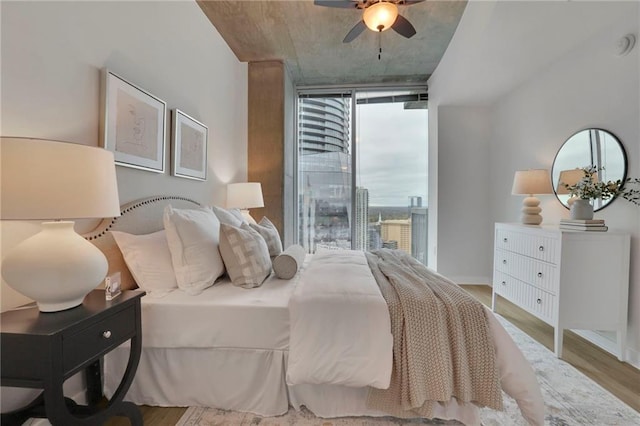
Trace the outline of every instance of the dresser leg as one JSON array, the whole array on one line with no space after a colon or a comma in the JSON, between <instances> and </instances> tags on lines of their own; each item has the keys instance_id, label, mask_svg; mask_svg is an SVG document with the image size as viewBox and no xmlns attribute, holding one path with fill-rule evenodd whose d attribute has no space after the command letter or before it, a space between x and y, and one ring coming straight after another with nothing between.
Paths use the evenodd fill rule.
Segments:
<instances>
[{"instance_id":1,"label":"dresser leg","mask_svg":"<svg viewBox=\"0 0 640 426\"><path fill-rule=\"evenodd\" d=\"M494 313L496 312L496 303L497 295L495 291L492 291L492 303L491 308Z\"/></svg>"},{"instance_id":2,"label":"dresser leg","mask_svg":"<svg viewBox=\"0 0 640 426\"><path fill-rule=\"evenodd\" d=\"M626 361L626 326L622 326L625 328L623 330L617 331L617 335L618 349L619 353L618 354L618 360L624 362Z\"/></svg>"},{"instance_id":3,"label":"dresser leg","mask_svg":"<svg viewBox=\"0 0 640 426\"><path fill-rule=\"evenodd\" d=\"M557 358L561 358L562 356L563 340L563 329L559 327L555 327L554 330L554 344L555 354Z\"/></svg>"}]
</instances>

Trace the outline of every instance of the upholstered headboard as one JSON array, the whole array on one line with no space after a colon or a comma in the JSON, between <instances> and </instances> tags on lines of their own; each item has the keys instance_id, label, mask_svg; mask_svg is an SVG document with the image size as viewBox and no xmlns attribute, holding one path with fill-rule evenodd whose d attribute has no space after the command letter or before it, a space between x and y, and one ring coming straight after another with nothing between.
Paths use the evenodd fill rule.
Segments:
<instances>
[{"instance_id":1,"label":"upholstered headboard","mask_svg":"<svg viewBox=\"0 0 640 426\"><path fill-rule=\"evenodd\" d=\"M126 289L132 289L137 287L125 263L122 255L113 237L108 231L120 231L138 235L152 233L164 229L163 220L164 208L168 205L178 208L193 208L201 205L197 202L181 196L155 196L134 201L121 206L121 217L104 219L92 232L84 234L85 238L97 246L105 255L109 263L109 275L117 272L121 272L121 288Z\"/></svg>"}]
</instances>

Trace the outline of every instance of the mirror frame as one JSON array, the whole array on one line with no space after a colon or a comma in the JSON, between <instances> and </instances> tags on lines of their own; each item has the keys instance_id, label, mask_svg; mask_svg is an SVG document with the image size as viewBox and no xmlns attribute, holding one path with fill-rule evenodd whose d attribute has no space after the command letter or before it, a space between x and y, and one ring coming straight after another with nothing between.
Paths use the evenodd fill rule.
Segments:
<instances>
[{"instance_id":1,"label":"mirror frame","mask_svg":"<svg viewBox=\"0 0 640 426\"><path fill-rule=\"evenodd\" d=\"M557 200L561 204L568 210L569 206L561 200L557 192L556 183L553 182L554 170L556 166L556 162L559 154L564 146L575 136L583 132L592 130L601 131L612 137L617 143L621 153L624 166L623 173L621 180L624 182L626 180L628 171L628 159L626 151L620 139L614 134L612 132L605 129L594 127L587 127L575 132L566 139L555 154L550 173L552 181L552 187ZM598 207L594 206L594 212L601 210L609 205L617 197L615 196L610 199L605 201L603 205ZM587 166L585 165L576 167Z\"/></svg>"}]
</instances>

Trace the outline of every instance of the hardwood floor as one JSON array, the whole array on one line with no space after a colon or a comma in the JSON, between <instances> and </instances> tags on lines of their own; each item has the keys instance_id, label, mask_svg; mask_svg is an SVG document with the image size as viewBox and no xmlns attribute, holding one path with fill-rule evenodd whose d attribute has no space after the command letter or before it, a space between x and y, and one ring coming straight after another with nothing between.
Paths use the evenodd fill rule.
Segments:
<instances>
[{"instance_id":1,"label":"hardwood floor","mask_svg":"<svg viewBox=\"0 0 640 426\"><path fill-rule=\"evenodd\" d=\"M599 384L640 413L640 371L628 364L621 362L614 356L596 346L570 331L564 331L563 359L570 364ZM499 298L497 304L497 313L502 316L549 349L553 351L553 328L504 299ZM491 287L484 285L463 285L462 287L487 306L491 307Z\"/></svg>"},{"instance_id":2,"label":"hardwood floor","mask_svg":"<svg viewBox=\"0 0 640 426\"><path fill-rule=\"evenodd\" d=\"M565 330L564 338L563 359L602 386L634 409L640 412L640 371L625 363L620 362L615 357L573 333ZM506 300L499 298L497 312L537 341L552 351L553 339L553 331L552 327L544 323ZM187 409L176 407L157 407L141 406L145 425L162 426L173 426ZM491 287L484 285L463 285L462 287L487 306L491 306ZM114 418L106 424L110 426L124 426L129 424L128 420L121 418Z\"/></svg>"}]
</instances>

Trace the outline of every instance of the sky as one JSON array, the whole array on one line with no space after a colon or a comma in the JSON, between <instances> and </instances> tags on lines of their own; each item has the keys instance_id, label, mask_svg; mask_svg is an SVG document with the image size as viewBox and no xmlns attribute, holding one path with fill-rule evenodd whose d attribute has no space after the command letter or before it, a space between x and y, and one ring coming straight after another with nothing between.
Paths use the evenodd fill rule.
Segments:
<instances>
[{"instance_id":1,"label":"sky","mask_svg":"<svg viewBox=\"0 0 640 426\"><path fill-rule=\"evenodd\" d=\"M427 169L428 115L427 110L403 110L403 103L389 103L387 104L362 104L357 106L356 116L357 174L357 185L369 189L369 206L409 206L409 196L422 196L422 205L427 206Z\"/></svg>"}]
</instances>

